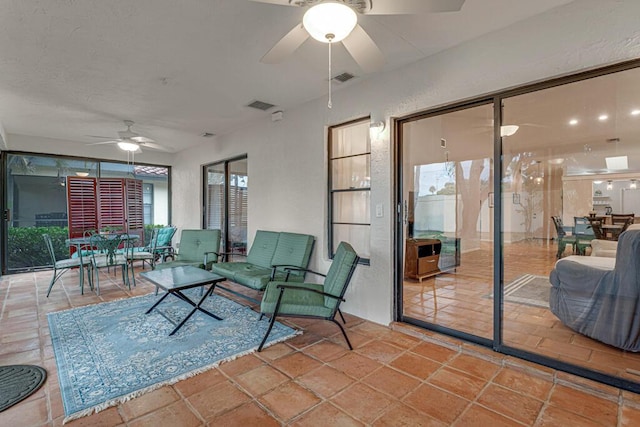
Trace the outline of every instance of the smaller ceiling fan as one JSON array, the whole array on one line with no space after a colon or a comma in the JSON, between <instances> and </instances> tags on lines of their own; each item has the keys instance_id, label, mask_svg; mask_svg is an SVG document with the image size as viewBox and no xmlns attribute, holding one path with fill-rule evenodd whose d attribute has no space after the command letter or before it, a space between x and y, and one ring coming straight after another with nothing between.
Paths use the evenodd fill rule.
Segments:
<instances>
[{"instance_id":1,"label":"smaller ceiling fan","mask_svg":"<svg viewBox=\"0 0 640 427\"><path fill-rule=\"evenodd\" d=\"M297 25L291 30L266 54L262 57L261 62L271 64L280 62L290 55L307 40L310 36L319 41L330 44L342 41L343 45L365 73L378 70L385 62L384 56L376 44L358 23L358 14L367 15L396 15L459 11L466 0L251 0L251 1L278 5L304 7L308 9L303 18L303 22Z\"/></svg>"},{"instance_id":2,"label":"smaller ceiling fan","mask_svg":"<svg viewBox=\"0 0 640 427\"><path fill-rule=\"evenodd\" d=\"M120 149L131 152L140 152L142 147L163 151L169 151L168 149L158 144L157 145L153 139L140 135L130 129L134 124L134 122L130 120L124 120L124 124L128 127L123 131L118 131L119 138L111 140L87 144L90 145L117 144ZM92 137L99 138L110 138L108 137L96 136L92 135Z\"/></svg>"}]
</instances>

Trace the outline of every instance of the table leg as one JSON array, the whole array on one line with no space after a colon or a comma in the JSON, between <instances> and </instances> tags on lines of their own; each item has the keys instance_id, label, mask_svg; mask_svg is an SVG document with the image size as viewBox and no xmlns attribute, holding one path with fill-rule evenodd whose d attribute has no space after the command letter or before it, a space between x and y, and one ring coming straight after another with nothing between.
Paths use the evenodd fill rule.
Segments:
<instances>
[{"instance_id":1,"label":"table leg","mask_svg":"<svg viewBox=\"0 0 640 427\"><path fill-rule=\"evenodd\" d=\"M165 292L165 293L150 309L145 312L145 314L148 314L166 298L170 293L171 292Z\"/></svg>"},{"instance_id":2,"label":"table leg","mask_svg":"<svg viewBox=\"0 0 640 427\"><path fill-rule=\"evenodd\" d=\"M215 283L213 283L204 295L197 304L192 301L178 290L174 292L176 295L193 306L194 307L191 311L175 328L169 335L174 335L186 322L195 312L199 310L212 317L218 320L223 320L223 319L208 311L200 307L207 297L211 295L215 287Z\"/></svg>"}]
</instances>

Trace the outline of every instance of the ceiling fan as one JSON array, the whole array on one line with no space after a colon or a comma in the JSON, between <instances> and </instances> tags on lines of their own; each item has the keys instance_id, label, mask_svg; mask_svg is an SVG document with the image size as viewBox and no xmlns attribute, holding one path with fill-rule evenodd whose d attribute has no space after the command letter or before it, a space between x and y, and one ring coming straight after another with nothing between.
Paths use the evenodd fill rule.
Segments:
<instances>
[{"instance_id":1,"label":"ceiling fan","mask_svg":"<svg viewBox=\"0 0 640 427\"><path fill-rule=\"evenodd\" d=\"M310 36L319 41L330 44L341 41L347 50L364 72L373 72L380 68L386 62L384 56L373 40L357 22L357 14L370 15L387 15L418 14L440 12L454 12L460 10L466 0L252 0L250 1L286 6L294 6L308 8L303 18L303 22L297 25L288 33L268 52L262 57L261 62L269 64L281 62L305 42Z\"/></svg>"},{"instance_id":2,"label":"ceiling fan","mask_svg":"<svg viewBox=\"0 0 640 427\"><path fill-rule=\"evenodd\" d=\"M142 147L163 151L169 151L168 149L158 144L157 145L153 139L140 135L130 129L134 124L134 122L130 120L124 120L124 124L128 127L123 131L118 131L118 139L114 139L105 141L87 144L90 145L117 144L120 149L130 152L140 152ZM92 135L92 137L99 138L110 138L106 137Z\"/></svg>"}]
</instances>

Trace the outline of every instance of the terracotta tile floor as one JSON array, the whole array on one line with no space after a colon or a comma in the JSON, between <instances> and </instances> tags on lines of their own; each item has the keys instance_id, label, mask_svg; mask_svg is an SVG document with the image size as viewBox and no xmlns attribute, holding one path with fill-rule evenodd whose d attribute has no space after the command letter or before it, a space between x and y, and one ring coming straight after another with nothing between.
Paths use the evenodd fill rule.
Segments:
<instances>
[{"instance_id":1,"label":"terracotta tile floor","mask_svg":"<svg viewBox=\"0 0 640 427\"><path fill-rule=\"evenodd\" d=\"M640 424L640 396L535 365L441 335L400 324L387 328L347 315L348 332L357 349L348 351L340 333L330 322L297 321L293 324L306 332L301 336L221 365L217 368L67 424L99 426L362 426L488 426L557 425L632 426ZM67 273L53 290L50 298L44 298L51 272L38 272L1 277L0 282L0 364L30 363L45 366L49 376L43 387L29 398L0 414L0 426L58 426L62 424L63 412L55 364L46 317L49 312L153 292L155 288L139 279L137 288L129 292L113 282L113 276L102 276L100 298L89 291L80 296L75 273Z\"/></svg>"}]
</instances>

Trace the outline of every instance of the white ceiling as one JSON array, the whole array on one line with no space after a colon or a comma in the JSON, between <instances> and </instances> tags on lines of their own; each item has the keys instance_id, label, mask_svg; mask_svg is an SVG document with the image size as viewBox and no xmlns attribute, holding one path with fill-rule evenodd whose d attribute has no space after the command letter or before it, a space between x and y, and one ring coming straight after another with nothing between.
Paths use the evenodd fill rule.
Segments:
<instances>
[{"instance_id":1,"label":"white ceiling","mask_svg":"<svg viewBox=\"0 0 640 427\"><path fill-rule=\"evenodd\" d=\"M2 0L0 18L0 122L8 135L8 147L12 149L11 134L45 137L84 143L100 141L87 135L117 136L117 131L124 130L123 119L135 120L133 130L152 138L172 151L178 151L208 141L198 136L204 132L227 134L245 123L266 117L274 110L286 110L313 99L327 95L327 46L310 39L284 63L273 65L260 64L259 59L303 17L304 9L264 4L241 0ZM459 13L401 16L359 16L359 22L378 45L388 60L381 72L391 70L564 4L571 0L467 0ZM341 45L334 49L333 75L348 71L358 77L350 82L335 86L335 91L367 78ZM255 99L277 105L272 110L264 112L244 107Z\"/></svg>"}]
</instances>

